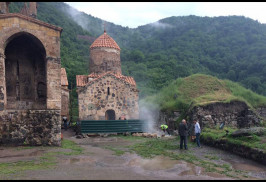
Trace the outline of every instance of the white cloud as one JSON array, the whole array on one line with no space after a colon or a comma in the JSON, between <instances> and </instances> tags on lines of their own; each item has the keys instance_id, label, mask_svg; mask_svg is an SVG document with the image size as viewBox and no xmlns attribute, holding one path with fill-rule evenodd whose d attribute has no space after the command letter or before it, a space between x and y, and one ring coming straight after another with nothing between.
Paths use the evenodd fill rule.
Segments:
<instances>
[{"instance_id":1,"label":"white cloud","mask_svg":"<svg viewBox=\"0 0 266 182\"><path fill-rule=\"evenodd\" d=\"M209 17L217 16L238 15L242 15L257 20L262 23L266 23L266 2L201 2L66 2L66 3L79 10L91 15L116 24L133 28L142 25L155 22L161 19L172 16L185 16L189 15L206 16L211 16Z\"/></svg>"}]
</instances>

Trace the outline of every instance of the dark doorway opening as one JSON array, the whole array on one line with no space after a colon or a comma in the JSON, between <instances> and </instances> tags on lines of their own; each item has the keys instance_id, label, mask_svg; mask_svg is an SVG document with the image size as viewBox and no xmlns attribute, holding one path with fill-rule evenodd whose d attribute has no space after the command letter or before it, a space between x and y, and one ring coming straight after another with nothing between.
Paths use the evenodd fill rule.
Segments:
<instances>
[{"instance_id":1,"label":"dark doorway opening","mask_svg":"<svg viewBox=\"0 0 266 182\"><path fill-rule=\"evenodd\" d=\"M113 110L107 110L105 114L105 119L108 120L115 120L115 111Z\"/></svg>"},{"instance_id":2,"label":"dark doorway opening","mask_svg":"<svg viewBox=\"0 0 266 182\"><path fill-rule=\"evenodd\" d=\"M47 90L46 77L46 53L44 47L39 39L30 34L26 33L19 33L10 37L10 38L5 49L5 76L6 80L7 100L7 109L46 109Z\"/></svg>"}]
</instances>

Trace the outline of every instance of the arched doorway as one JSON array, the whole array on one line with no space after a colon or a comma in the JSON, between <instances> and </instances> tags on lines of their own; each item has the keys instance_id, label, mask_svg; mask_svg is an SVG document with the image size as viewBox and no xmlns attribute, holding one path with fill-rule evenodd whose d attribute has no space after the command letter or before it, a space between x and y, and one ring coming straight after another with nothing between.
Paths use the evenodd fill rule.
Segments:
<instances>
[{"instance_id":1,"label":"arched doorway","mask_svg":"<svg viewBox=\"0 0 266 182\"><path fill-rule=\"evenodd\" d=\"M34 36L28 33L24 32L13 35L14 36L10 37L5 49L5 76L6 80L7 102L7 109L46 109L47 88L46 79L46 53L43 44Z\"/></svg>"},{"instance_id":2,"label":"arched doorway","mask_svg":"<svg viewBox=\"0 0 266 182\"><path fill-rule=\"evenodd\" d=\"M115 120L115 111L113 110L107 110L105 114L105 119L108 120Z\"/></svg>"}]
</instances>

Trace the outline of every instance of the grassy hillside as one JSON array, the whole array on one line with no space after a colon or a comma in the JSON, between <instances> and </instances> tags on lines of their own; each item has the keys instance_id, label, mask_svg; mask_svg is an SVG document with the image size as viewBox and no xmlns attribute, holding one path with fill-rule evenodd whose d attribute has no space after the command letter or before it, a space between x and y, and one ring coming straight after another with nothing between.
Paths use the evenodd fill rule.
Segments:
<instances>
[{"instance_id":1,"label":"grassy hillside","mask_svg":"<svg viewBox=\"0 0 266 182\"><path fill-rule=\"evenodd\" d=\"M212 76L201 74L194 74L190 76L183 78L179 78L174 81L167 86L161 89L159 93L152 96L147 97L145 101L155 103L159 109L169 111L173 110L177 110L186 111L190 105L204 105L209 103L218 102L222 102L226 103L235 100L244 101L251 107L266 106L266 97L255 93L250 90L245 88L237 83L227 80L222 80Z\"/></svg>"}]
</instances>

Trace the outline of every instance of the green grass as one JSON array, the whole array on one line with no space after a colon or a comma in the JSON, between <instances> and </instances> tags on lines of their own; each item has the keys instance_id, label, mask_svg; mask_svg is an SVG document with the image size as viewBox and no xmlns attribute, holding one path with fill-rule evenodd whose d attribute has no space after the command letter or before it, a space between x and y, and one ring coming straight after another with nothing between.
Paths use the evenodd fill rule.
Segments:
<instances>
[{"instance_id":1,"label":"green grass","mask_svg":"<svg viewBox=\"0 0 266 182\"><path fill-rule=\"evenodd\" d=\"M21 150L32 149L35 147L31 146L20 146L15 149L19 151Z\"/></svg>"},{"instance_id":2,"label":"green grass","mask_svg":"<svg viewBox=\"0 0 266 182\"><path fill-rule=\"evenodd\" d=\"M62 146L60 147L52 147L56 149L56 148L71 149L71 151L69 152L48 152L43 154L38 160L22 161L14 162L0 163L0 176L4 176L20 172L20 173L24 171L31 170L50 169L56 165L56 156L59 155L77 155L82 154L83 150L83 148L79 147L75 142L68 140L64 139L63 141L62 139ZM27 149L31 149L35 147L20 147L19 150Z\"/></svg>"},{"instance_id":3,"label":"green grass","mask_svg":"<svg viewBox=\"0 0 266 182\"><path fill-rule=\"evenodd\" d=\"M63 141L62 139L62 146L60 146L64 149L70 149L73 151L71 152L65 152L62 154L67 155L77 155L82 154L84 149L79 146L74 142L69 140L64 139Z\"/></svg>"},{"instance_id":4,"label":"green grass","mask_svg":"<svg viewBox=\"0 0 266 182\"><path fill-rule=\"evenodd\" d=\"M204 157L211 160L219 160L220 158L216 156L210 155L205 155Z\"/></svg>"},{"instance_id":5,"label":"green grass","mask_svg":"<svg viewBox=\"0 0 266 182\"><path fill-rule=\"evenodd\" d=\"M255 93L250 90L245 88L239 84L228 80L222 80L215 77L209 75L199 74L195 74L185 78L179 78L171 83L166 87L161 89L158 94L153 95L146 98L144 102L154 103L154 105L159 105L159 110L170 111L177 110L185 112L189 109L189 105L193 102L193 106L204 105L211 103L219 102L228 103L232 101L242 101L252 108L262 106L266 106L266 97ZM175 95L178 97L175 100Z\"/></svg>"},{"instance_id":6,"label":"green grass","mask_svg":"<svg viewBox=\"0 0 266 182\"><path fill-rule=\"evenodd\" d=\"M226 127L223 130L207 128L204 128L201 134L201 137L206 140L208 138L210 138L214 140L222 140L220 139L226 140L227 143L246 146L252 148L257 148L266 151L266 143L262 141L265 141L266 137L265 135L261 136L259 136L252 134L251 137L246 136L236 137L232 137L230 134L236 130L238 130L237 129ZM225 130L229 130L229 133L226 137L226 133Z\"/></svg>"},{"instance_id":7,"label":"green grass","mask_svg":"<svg viewBox=\"0 0 266 182\"><path fill-rule=\"evenodd\" d=\"M231 89L232 94L240 100L245 100L249 105L253 107L266 106L266 97L261 95L259 95L255 93L250 90L245 88L238 84L229 80L226 80L224 81L227 87Z\"/></svg>"},{"instance_id":8,"label":"green grass","mask_svg":"<svg viewBox=\"0 0 266 182\"><path fill-rule=\"evenodd\" d=\"M126 152L124 151L110 146L106 146L103 148L108 149L113 151L116 153L114 155L120 156L124 154Z\"/></svg>"},{"instance_id":9,"label":"green grass","mask_svg":"<svg viewBox=\"0 0 266 182\"><path fill-rule=\"evenodd\" d=\"M205 139L209 137L216 140L220 139L226 136L226 130L228 130L228 135L232 133L238 129L228 127L224 127L224 129L222 130L218 129L218 127L215 128L215 129L204 127L206 128L203 128L201 135L201 137L205 138Z\"/></svg>"},{"instance_id":10,"label":"green grass","mask_svg":"<svg viewBox=\"0 0 266 182\"><path fill-rule=\"evenodd\" d=\"M55 160L54 160L55 158L51 156L48 157L48 154L45 154L45 156L41 157L40 160L36 161L35 160L27 161L22 161L6 163L0 163L0 175L4 175L13 174L18 172L22 172L28 170L33 170L46 169L50 168L49 169L56 164Z\"/></svg>"},{"instance_id":11,"label":"green grass","mask_svg":"<svg viewBox=\"0 0 266 182\"><path fill-rule=\"evenodd\" d=\"M147 158L151 158L157 155L164 155L167 153L166 150L172 150L177 149L177 145L176 140L171 140L153 139L149 139L148 141L136 144L132 146L131 145L131 150L133 150L138 154L142 156Z\"/></svg>"},{"instance_id":12,"label":"green grass","mask_svg":"<svg viewBox=\"0 0 266 182\"><path fill-rule=\"evenodd\" d=\"M130 146L130 149L139 155L145 158L152 158L156 156L161 155L166 156L174 160L183 160L190 163L203 167L205 170L205 172L213 172L223 174L229 177L239 179L239 174L244 176L244 172L239 170L234 170L230 165L226 164L217 164L211 161L209 161L201 159L192 153L190 150L183 152L178 153L176 150L179 150L179 137L174 138L176 139L164 139L160 138L156 139L150 139L144 142L135 144L135 145ZM218 160L220 159L216 156L209 156L206 158L213 160ZM189 149L196 145L192 142L188 142Z\"/></svg>"}]
</instances>

